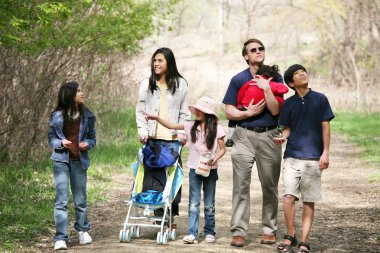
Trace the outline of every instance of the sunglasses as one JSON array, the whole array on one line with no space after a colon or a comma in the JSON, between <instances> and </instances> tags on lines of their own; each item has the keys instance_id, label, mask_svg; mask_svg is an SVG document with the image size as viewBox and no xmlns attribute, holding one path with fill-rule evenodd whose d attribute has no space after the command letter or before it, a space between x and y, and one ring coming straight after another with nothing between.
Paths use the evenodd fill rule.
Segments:
<instances>
[{"instance_id":1,"label":"sunglasses","mask_svg":"<svg viewBox=\"0 0 380 253\"><path fill-rule=\"evenodd\" d=\"M255 48L251 48L250 51L252 53L256 53L257 51L261 52L265 50L265 47L261 46L262 47Z\"/></svg>"}]
</instances>

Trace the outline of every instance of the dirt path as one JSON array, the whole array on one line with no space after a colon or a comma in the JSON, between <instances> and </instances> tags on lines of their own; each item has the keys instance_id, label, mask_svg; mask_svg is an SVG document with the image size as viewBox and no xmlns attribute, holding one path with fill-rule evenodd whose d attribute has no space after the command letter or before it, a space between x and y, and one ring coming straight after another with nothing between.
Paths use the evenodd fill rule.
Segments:
<instances>
[{"instance_id":1,"label":"dirt path","mask_svg":"<svg viewBox=\"0 0 380 253\"><path fill-rule=\"evenodd\" d=\"M380 245L377 239L380 234L380 183L369 183L369 177L374 169L358 161L356 148L337 135L333 135L331 144L330 167L323 175L324 202L316 206L316 216L311 236L312 252L322 252L326 253L341 252L380 252ZM260 221L261 213L261 193L257 173L253 175L251 187L251 219L248 238L248 245L243 248L234 248L229 246L230 238L229 225L231 209L232 177L232 172L229 151L220 163L219 180L217 184L216 210L217 224L217 243L211 244L201 241L196 245L183 245L181 238L186 233L187 221L188 184L187 179L182 191L183 195L180 210L181 215L178 219L178 237L176 241L170 241L168 245L157 245L155 240L157 229L144 229L142 238L133 240L132 243L120 243L118 239L119 232L122 228L127 210L123 202L129 195L132 183L130 177L123 175L114 178L115 186L112 192L110 200L106 203L90 207L89 218L93 226L91 234L95 243L85 246L79 245L74 231L70 230L71 238L68 252L76 252L80 253L95 252L197 252L275 252L275 246L260 245L259 240L261 229ZM282 209L282 200L280 200L279 225L279 239L284 235L285 231ZM38 251L45 252L51 251L53 243L50 238L44 243L37 245ZM300 221L301 205L297 204L297 221ZM297 233L300 237L300 222L297 222ZM279 191L281 195L282 186L280 178ZM186 177L188 172L186 167L185 171Z\"/></svg>"}]
</instances>

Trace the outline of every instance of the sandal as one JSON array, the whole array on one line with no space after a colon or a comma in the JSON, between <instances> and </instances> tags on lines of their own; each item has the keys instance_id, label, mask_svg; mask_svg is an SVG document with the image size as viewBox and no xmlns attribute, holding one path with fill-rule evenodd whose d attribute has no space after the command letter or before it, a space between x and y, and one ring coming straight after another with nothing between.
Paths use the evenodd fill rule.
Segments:
<instances>
[{"instance_id":1,"label":"sandal","mask_svg":"<svg viewBox=\"0 0 380 253\"><path fill-rule=\"evenodd\" d=\"M284 240L287 240L291 241L291 244L280 243L277 247L277 251L280 252L292 252L292 247L296 246L298 242L296 235L292 236L288 235L285 235L284 238Z\"/></svg>"},{"instance_id":2,"label":"sandal","mask_svg":"<svg viewBox=\"0 0 380 253\"><path fill-rule=\"evenodd\" d=\"M298 252L296 253L310 253L310 244L305 242L300 242L298 245ZM301 248L302 246L307 248L308 249Z\"/></svg>"}]
</instances>

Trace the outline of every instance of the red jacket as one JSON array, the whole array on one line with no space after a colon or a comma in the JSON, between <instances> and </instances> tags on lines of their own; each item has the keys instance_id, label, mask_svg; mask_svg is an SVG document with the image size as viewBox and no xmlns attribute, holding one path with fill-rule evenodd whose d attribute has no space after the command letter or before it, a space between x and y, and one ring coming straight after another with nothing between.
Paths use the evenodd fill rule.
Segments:
<instances>
[{"instance_id":1,"label":"red jacket","mask_svg":"<svg viewBox=\"0 0 380 253\"><path fill-rule=\"evenodd\" d=\"M254 100L253 104L257 104L259 102L263 99L264 99L264 91L261 89L256 85L254 85L255 81L254 80L250 80L241 87L238 93L237 104L237 108L239 109L241 108L248 107L249 103L254 99ZM282 83L279 83L271 81L270 80L269 84L274 95L279 103L280 109L284 101L284 99L282 95L288 92L288 88Z\"/></svg>"}]
</instances>

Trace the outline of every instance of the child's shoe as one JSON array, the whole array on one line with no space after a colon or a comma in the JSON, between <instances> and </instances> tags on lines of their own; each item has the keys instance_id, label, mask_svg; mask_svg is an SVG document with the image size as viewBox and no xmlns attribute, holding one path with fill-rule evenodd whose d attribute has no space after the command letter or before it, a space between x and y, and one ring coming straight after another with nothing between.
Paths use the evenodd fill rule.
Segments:
<instances>
[{"instance_id":1,"label":"child's shoe","mask_svg":"<svg viewBox=\"0 0 380 253\"><path fill-rule=\"evenodd\" d=\"M67 250L67 246L65 241L63 240L58 240L55 242L54 249L55 250Z\"/></svg>"},{"instance_id":2,"label":"child's shoe","mask_svg":"<svg viewBox=\"0 0 380 253\"><path fill-rule=\"evenodd\" d=\"M205 241L209 243L214 243L216 240L214 235L210 234L208 234L207 236L206 234Z\"/></svg>"},{"instance_id":3,"label":"child's shoe","mask_svg":"<svg viewBox=\"0 0 380 253\"><path fill-rule=\"evenodd\" d=\"M183 242L186 244L197 244L198 242L194 236L195 235L187 235L183 238Z\"/></svg>"},{"instance_id":4,"label":"child's shoe","mask_svg":"<svg viewBox=\"0 0 380 253\"><path fill-rule=\"evenodd\" d=\"M90 235L89 236L88 232L79 231L78 233L79 235L79 243L82 244L88 244L92 243L92 239Z\"/></svg>"}]
</instances>

